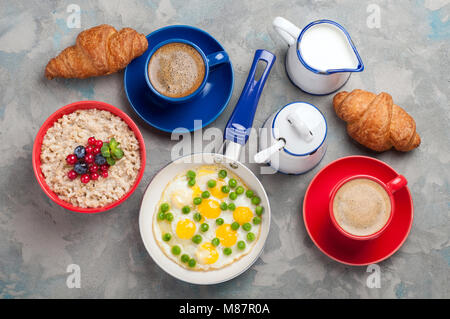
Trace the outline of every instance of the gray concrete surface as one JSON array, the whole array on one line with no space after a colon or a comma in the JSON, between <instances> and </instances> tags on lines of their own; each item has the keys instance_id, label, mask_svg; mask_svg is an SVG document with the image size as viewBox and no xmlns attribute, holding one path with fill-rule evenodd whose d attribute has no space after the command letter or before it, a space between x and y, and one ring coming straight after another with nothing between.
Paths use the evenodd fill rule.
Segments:
<instances>
[{"instance_id":1,"label":"gray concrete surface","mask_svg":"<svg viewBox=\"0 0 450 319\"><path fill-rule=\"evenodd\" d=\"M0 298L84 297L91 298L200 298L205 297L280 298L350 298L449 298L450 232L449 214L450 208L449 186L450 140L449 92L450 0L386 1L359 1L355 0L311 1L184 0L22 1L0 0L0 216ZM123 73L94 79L46 81L42 72L49 58L73 42L79 30L66 27L67 6L72 3L80 5L82 29L106 22L118 28L129 26L147 34L156 29L171 24L190 24L208 31L222 43L231 56L235 72L235 89L228 108L211 127L223 128L236 102L247 75L254 50L264 48L276 53L278 58L259 104L254 125L259 128L266 116L289 101L302 100L315 104L323 111L329 124L329 148L322 164L304 176L268 175L260 176L272 202L272 226L264 252L252 268L234 280L214 286L193 286L172 278L156 266L143 247L138 229L138 216L141 197L152 175L169 161L171 148L175 143L169 136L150 128L133 113L123 89ZM146 140L148 161L144 177L138 189L125 204L107 213L89 216L66 211L50 201L40 189L32 173L31 152L34 138L40 126L51 113L68 103L87 99L105 101L126 111L139 125ZM415 219L410 236L402 248L391 258L381 263L381 288L368 289L366 267L349 267L330 260L317 249L307 235L301 216L301 209L304 193L310 181L320 168L336 158L354 154L365 154L385 161L408 178L415 205ZM335 115L331 106L332 96L314 97L300 92L286 78L284 68L284 43L271 28L271 21L277 14L303 25L315 19L330 18L342 23L350 32L366 65L365 71L352 77L345 89L361 88L378 92L386 91L415 118L423 142L419 149L407 154L392 151L381 154L372 153L352 142L346 135L344 125ZM81 268L81 288L69 289L66 285L68 264L78 264ZM380 28L369 28L367 20L376 8L380 8Z\"/></svg>"}]
</instances>

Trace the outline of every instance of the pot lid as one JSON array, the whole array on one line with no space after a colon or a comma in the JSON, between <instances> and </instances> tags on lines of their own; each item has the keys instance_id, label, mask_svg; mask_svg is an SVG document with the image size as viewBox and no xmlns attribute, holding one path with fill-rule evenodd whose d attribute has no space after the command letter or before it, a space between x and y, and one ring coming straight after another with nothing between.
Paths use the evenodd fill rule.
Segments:
<instances>
[{"instance_id":1,"label":"pot lid","mask_svg":"<svg viewBox=\"0 0 450 319\"><path fill-rule=\"evenodd\" d=\"M323 143L327 134L327 125L326 120L322 113L313 105L305 102L295 102L287 105L278 111L272 123L272 131L275 139L283 139L285 142L284 151L295 156L301 156L308 155L318 149Z\"/></svg>"}]
</instances>

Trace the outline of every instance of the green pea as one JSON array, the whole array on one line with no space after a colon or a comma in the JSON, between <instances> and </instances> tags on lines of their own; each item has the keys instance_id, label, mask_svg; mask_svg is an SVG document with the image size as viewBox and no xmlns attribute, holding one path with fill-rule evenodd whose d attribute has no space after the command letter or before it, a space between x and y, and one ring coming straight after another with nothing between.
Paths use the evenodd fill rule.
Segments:
<instances>
[{"instance_id":1,"label":"green pea","mask_svg":"<svg viewBox=\"0 0 450 319\"><path fill-rule=\"evenodd\" d=\"M196 182L194 178L190 179L189 178L188 185L189 187L193 187L194 186Z\"/></svg>"},{"instance_id":2,"label":"green pea","mask_svg":"<svg viewBox=\"0 0 450 319\"><path fill-rule=\"evenodd\" d=\"M237 186L237 182L236 180L232 178L232 179L229 180L228 184L231 188L235 188Z\"/></svg>"},{"instance_id":3,"label":"green pea","mask_svg":"<svg viewBox=\"0 0 450 319\"><path fill-rule=\"evenodd\" d=\"M228 205L227 204L226 202L222 202L220 205L221 210L227 210Z\"/></svg>"},{"instance_id":4,"label":"green pea","mask_svg":"<svg viewBox=\"0 0 450 319\"><path fill-rule=\"evenodd\" d=\"M227 171L225 170L220 170L218 174L221 179L222 177L222 179L226 178L227 174Z\"/></svg>"},{"instance_id":5,"label":"green pea","mask_svg":"<svg viewBox=\"0 0 450 319\"><path fill-rule=\"evenodd\" d=\"M197 234L198 235L194 235L192 238L192 241L196 244L200 244L202 241L202 236Z\"/></svg>"},{"instance_id":6,"label":"green pea","mask_svg":"<svg viewBox=\"0 0 450 319\"><path fill-rule=\"evenodd\" d=\"M167 242L168 241L170 241L172 237L170 233L165 233L162 237L163 240Z\"/></svg>"},{"instance_id":7,"label":"green pea","mask_svg":"<svg viewBox=\"0 0 450 319\"><path fill-rule=\"evenodd\" d=\"M161 203L160 210L160 211L164 212L164 213L168 211L170 208L169 204L167 203L163 203L162 205Z\"/></svg>"},{"instance_id":8,"label":"green pea","mask_svg":"<svg viewBox=\"0 0 450 319\"><path fill-rule=\"evenodd\" d=\"M235 222L234 221L231 225L231 229L236 231L237 230L238 230L240 226L239 223Z\"/></svg>"},{"instance_id":9,"label":"green pea","mask_svg":"<svg viewBox=\"0 0 450 319\"><path fill-rule=\"evenodd\" d=\"M192 258L192 260L191 258L188 262L188 266L192 268L196 266L196 260Z\"/></svg>"},{"instance_id":10,"label":"green pea","mask_svg":"<svg viewBox=\"0 0 450 319\"><path fill-rule=\"evenodd\" d=\"M220 240L218 238L214 238L211 243L212 243L212 245L216 247L220 244Z\"/></svg>"},{"instance_id":11,"label":"green pea","mask_svg":"<svg viewBox=\"0 0 450 319\"><path fill-rule=\"evenodd\" d=\"M216 185L216 181L214 180L210 180L207 182L207 186L210 188L214 188Z\"/></svg>"},{"instance_id":12,"label":"green pea","mask_svg":"<svg viewBox=\"0 0 450 319\"><path fill-rule=\"evenodd\" d=\"M223 253L226 255L231 255L232 251L232 249L228 247L226 248L224 248Z\"/></svg>"},{"instance_id":13,"label":"green pea","mask_svg":"<svg viewBox=\"0 0 450 319\"><path fill-rule=\"evenodd\" d=\"M193 199L193 203L196 205L200 205L202 201L202 198L200 197L196 197Z\"/></svg>"},{"instance_id":14,"label":"green pea","mask_svg":"<svg viewBox=\"0 0 450 319\"><path fill-rule=\"evenodd\" d=\"M256 225L260 224L261 222L261 218L258 217L254 217L253 219L253 223Z\"/></svg>"},{"instance_id":15,"label":"green pea","mask_svg":"<svg viewBox=\"0 0 450 319\"><path fill-rule=\"evenodd\" d=\"M204 232L208 231L209 227L210 226L206 223L202 223L200 227L202 232Z\"/></svg>"},{"instance_id":16,"label":"green pea","mask_svg":"<svg viewBox=\"0 0 450 319\"><path fill-rule=\"evenodd\" d=\"M255 211L257 215L257 216L261 216L263 214L264 208L261 206L256 206Z\"/></svg>"},{"instance_id":17,"label":"green pea","mask_svg":"<svg viewBox=\"0 0 450 319\"><path fill-rule=\"evenodd\" d=\"M158 213L158 219L160 220L164 220L165 218L165 213L161 211Z\"/></svg>"},{"instance_id":18,"label":"green pea","mask_svg":"<svg viewBox=\"0 0 450 319\"><path fill-rule=\"evenodd\" d=\"M182 209L182 213L184 214L188 214L190 211L190 207L188 206L184 206Z\"/></svg>"},{"instance_id":19,"label":"green pea","mask_svg":"<svg viewBox=\"0 0 450 319\"><path fill-rule=\"evenodd\" d=\"M247 239L250 243L251 242L255 240L255 234L251 232L247 233Z\"/></svg>"},{"instance_id":20,"label":"green pea","mask_svg":"<svg viewBox=\"0 0 450 319\"><path fill-rule=\"evenodd\" d=\"M250 231L252 227L250 223L246 223L242 225L242 228L246 231Z\"/></svg>"},{"instance_id":21,"label":"green pea","mask_svg":"<svg viewBox=\"0 0 450 319\"><path fill-rule=\"evenodd\" d=\"M251 202L255 205L259 205L261 201L261 199L257 196L253 196L255 197L252 197Z\"/></svg>"},{"instance_id":22,"label":"green pea","mask_svg":"<svg viewBox=\"0 0 450 319\"><path fill-rule=\"evenodd\" d=\"M203 199L204 197L205 199L210 197L210 192L208 191L204 191L204 193L203 191L201 195Z\"/></svg>"},{"instance_id":23,"label":"green pea","mask_svg":"<svg viewBox=\"0 0 450 319\"><path fill-rule=\"evenodd\" d=\"M194 171L190 170L189 170L186 175L187 175L188 179L194 179L196 177L196 173Z\"/></svg>"},{"instance_id":24,"label":"green pea","mask_svg":"<svg viewBox=\"0 0 450 319\"><path fill-rule=\"evenodd\" d=\"M230 191L230 187L226 185L225 185L221 187L221 191L224 193L229 193Z\"/></svg>"},{"instance_id":25,"label":"green pea","mask_svg":"<svg viewBox=\"0 0 450 319\"><path fill-rule=\"evenodd\" d=\"M254 196L254 192L251 190L247 190L246 193L246 197L251 198Z\"/></svg>"},{"instance_id":26,"label":"green pea","mask_svg":"<svg viewBox=\"0 0 450 319\"><path fill-rule=\"evenodd\" d=\"M246 245L244 241L239 241L237 244L238 249L242 250L245 249Z\"/></svg>"},{"instance_id":27,"label":"green pea","mask_svg":"<svg viewBox=\"0 0 450 319\"><path fill-rule=\"evenodd\" d=\"M228 209L232 211L234 211L236 209L236 205L234 203L230 203L229 205L228 203Z\"/></svg>"},{"instance_id":28,"label":"green pea","mask_svg":"<svg viewBox=\"0 0 450 319\"><path fill-rule=\"evenodd\" d=\"M235 200L237 198L237 194L235 192L231 192L229 195L229 197L231 200Z\"/></svg>"},{"instance_id":29,"label":"green pea","mask_svg":"<svg viewBox=\"0 0 450 319\"><path fill-rule=\"evenodd\" d=\"M173 221L174 217L172 213L170 212L168 212L167 214L166 212L165 219L169 222Z\"/></svg>"},{"instance_id":30,"label":"green pea","mask_svg":"<svg viewBox=\"0 0 450 319\"><path fill-rule=\"evenodd\" d=\"M181 257L181 261L184 263L188 263L190 259L189 255L185 254L184 253Z\"/></svg>"},{"instance_id":31,"label":"green pea","mask_svg":"<svg viewBox=\"0 0 450 319\"><path fill-rule=\"evenodd\" d=\"M181 253L181 249L178 245L174 245L176 246L173 246L171 250L174 255L179 255Z\"/></svg>"},{"instance_id":32,"label":"green pea","mask_svg":"<svg viewBox=\"0 0 450 319\"><path fill-rule=\"evenodd\" d=\"M239 195L243 194L245 190L242 186L238 186L236 189L236 191L235 191L237 195Z\"/></svg>"},{"instance_id":33,"label":"green pea","mask_svg":"<svg viewBox=\"0 0 450 319\"><path fill-rule=\"evenodd\" d=\"M193 218L194 220L199 222L202 218L202 215L199 213L195 213L193 216Z\"/></svg>"},{"instance_id":34,"label":"green pea","mask_svg":"<svg viewBox=\"0 0 450 319\"><path fill-rule=\"evenodd\" d=\"M216 220L216 224L218 225L222 225L224 222L225 221L221 218L217 218Z\"/></svg>"}]
</instances>

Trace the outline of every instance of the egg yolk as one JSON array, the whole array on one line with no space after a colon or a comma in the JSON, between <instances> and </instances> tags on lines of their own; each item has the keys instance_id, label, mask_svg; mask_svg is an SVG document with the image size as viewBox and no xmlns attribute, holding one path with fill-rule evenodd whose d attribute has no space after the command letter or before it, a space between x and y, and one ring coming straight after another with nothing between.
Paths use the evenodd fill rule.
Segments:
<instances>
[{"instance_id":1,"label":"egg yolk","mask_svg":"<svg viewBox=\"0 0 450 319\"><path fill-rule=\"evenodd\" d=\"M196 256L200 263L205 264L211 264L215 263L218 259L219 258L219 254L216 249L211 243L207 242L200 246L196 253Z\"/></svg>"},{"instance_id":2,"label":"egg yolk","mask_svg":"<svg viewBox=\"0 0 450 319\"><path fill-rule=\"evenodd\" d=\"M253 214L249 207L237 207L233 213L233 217L235 221L242 225L251 221L253 217Z\"/></svg>"},{"instance_id":3,"label":"egg yolk","mask_svg":"<svg viewBox=\"0 0 450 319\"><path fill-rule=\"evenodd\" d=\"M188 239L192 238L195 233L196 229L195 223L192 220L186 219L182 220L180 220L177 224L176 229L176 233L179 238L184 239Z\"/></svg>"},{"instance_id":4,"label":"egg yolk","mask_svg":"<svg viewBox=\"0 0 450 319\"><path fill-rule=\"evenodd\" d=\"M220 206L220 204L216 201L212 199L203 199L201 204L199 205L198 206L198 210L202 216L203 216L209 219L214 219L220 216L221 211Z\"/></svg>"},{"instance_id":5,"label":"egg yolk","mask_svg":"<svg viewBox=\"0 0 450 319\"><path fill-rule=\"evenodd\" d=\"M199 178L200 176L213 175L215 172L216 171L212 169L208 169L204 168L205 169L200 169L199 168L198 173Z\"/></svg>"},{"instance_id":6,"label":"egg yolk","mask_svg":"<svg viewBox=\"0 0 450 319\"><path fill-rule=\"evenodd\" d=\"M220 180L218 182L217 180L216 186L210 189L210 192L215 198L222 199L228 196L228 194L221 191L222 186L226 185L226 183L224 181Z\"/></svg>"},{"instance_id":7,"label":"egg yolk","mask_svg":"<svg viewBox=\"0 0 450 319\"><path fill-rule=\"evenodd\" d=\"M171 193L171 202L175 207L180 209L184 206L190 204L192 195L191 196L192 191L190 190L178 190Z\"/></svg>"},{"instance_id":8,"label":"egg yolk","mask_svg":"<svg viewBox=\"0 0 450 319\"><path fill-rule=\"evenodd\" d=\"M197 185L193 185L191 189L192 189L192 198L199 197L200 197L202 192L199 186Z\"/></svg>"},{"instance_id":9,"label":"egg yolk","mask_svg":"<svg viewBox=\"0 0 450 319\"><path fill-rule=\"evenodd\" d=\"M237 240L237 232L231 229L231 225L229 224L223 224L216 229L216 237L220 240L220 244L226 247L230 247L234 246Z\"/></svg>"}]
</instances>

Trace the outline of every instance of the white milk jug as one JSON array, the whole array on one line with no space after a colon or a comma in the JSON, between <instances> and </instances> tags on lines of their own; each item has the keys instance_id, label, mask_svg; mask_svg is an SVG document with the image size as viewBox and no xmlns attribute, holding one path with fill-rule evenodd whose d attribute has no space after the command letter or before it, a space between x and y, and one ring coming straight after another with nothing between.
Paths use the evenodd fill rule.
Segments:
<instances>
[{"instance_id":1,"label":"white milk jug","mask_svg":"<svg viewBox=\"0 0 450 319\"><path fill-rule=\"evenodd\" d=\"M314 95L326 95L338 90L345 84L353 72L360 72L364 70L364 65L348 33L342 26L335 22L330 20L319 20L311 23L301 30L289 21L281 17L276 17L272 23L275 29L286 42L289 46L286 57L286 69L291 82L305 92Z\"/></svg>"}]
</instances>

